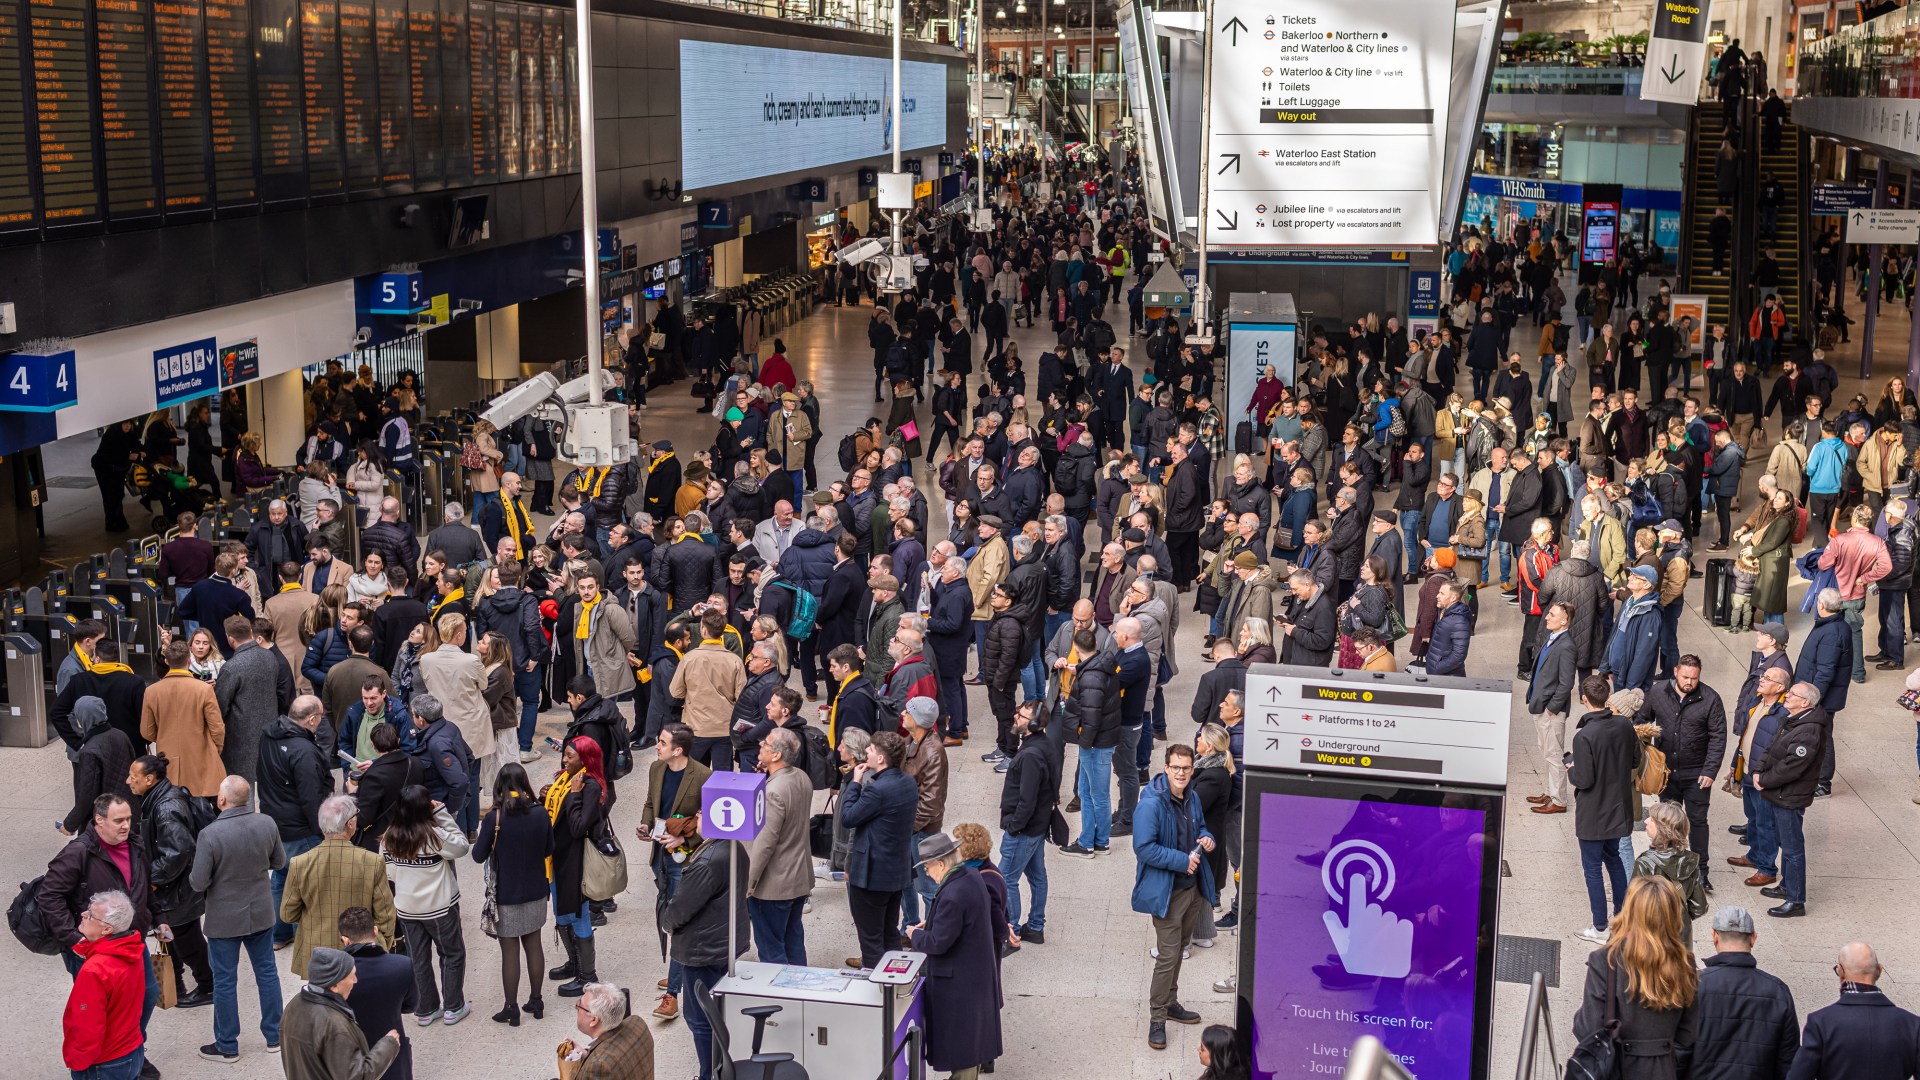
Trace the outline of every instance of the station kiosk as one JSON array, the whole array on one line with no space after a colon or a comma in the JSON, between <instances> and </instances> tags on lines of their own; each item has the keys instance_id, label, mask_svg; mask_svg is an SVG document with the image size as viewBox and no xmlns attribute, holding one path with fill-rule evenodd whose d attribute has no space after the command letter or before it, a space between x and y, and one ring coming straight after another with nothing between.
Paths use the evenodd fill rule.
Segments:
<instances>
[{"instance_id":1,"label":"station kiosk","mask_svg":"<svg viewBox=\"0 0 1920 1080\"><path fill-rule=\"evenodd\" d=\"M765 1054L790 1054L812 1080L922 1080L924 1073L924 953L897 951L884 954L872 972L738 961L735 973L717 981L710 990L722 1013L733 1058L746 1062L749 1048ZM756 1019L765 1023L756 1046ZM771 1015L761 1012L766 1006L778 1006Z\"/></svg>"}]
</instances>

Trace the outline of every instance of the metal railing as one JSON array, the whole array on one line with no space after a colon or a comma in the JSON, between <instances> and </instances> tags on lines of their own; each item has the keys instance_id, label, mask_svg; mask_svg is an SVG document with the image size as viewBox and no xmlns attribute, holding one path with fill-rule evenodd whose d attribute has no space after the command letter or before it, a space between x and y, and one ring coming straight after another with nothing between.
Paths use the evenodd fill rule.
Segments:
<instances>
[{"instance_id":1,"label":"metal railing","mask_svg":"<svg viewBox=\"0 0 1920 1080\"><path fill-rule=\"evenodd\" d=\"M1560 1060L1555 1047L1543 973L1536 971L1532 977L1524 1018L1518 1065L1516 1069L1516 1080L1533 1080L1538 1053L1539 1034L1544 1033L1551 1080L1560 1080Z\"/></svg>"},{"instance_id":2,"label":"metal railing","mask_svg":"<svg viewBox=\"0 0 1920 1080\"><path fill-rule=\"evenodd\" d=\"M1491 92L1510 94L1560 94L1637 96L1640 90L1644 69L1638 67L1589 65L1554 63L1502 63L1494 69Z\"/></svg>"}]
</instances>

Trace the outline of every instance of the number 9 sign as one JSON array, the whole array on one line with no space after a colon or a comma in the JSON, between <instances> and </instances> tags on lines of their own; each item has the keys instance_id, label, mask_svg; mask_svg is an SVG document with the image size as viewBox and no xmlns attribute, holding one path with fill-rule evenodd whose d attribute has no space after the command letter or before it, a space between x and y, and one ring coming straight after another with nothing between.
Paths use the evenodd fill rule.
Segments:
<instances>
[{"instance_id":1,"label":"number 9 sign","mask_svg":"<svg viewBox=\"0 0 1920 1080\"><path fill-rule=\"evenodd\" d=\"M69 407L77 403L77 378L75 352L71 349L55 353L15 353L0 359L0 411L48 413Z\"/></svg>"}]
</instances>

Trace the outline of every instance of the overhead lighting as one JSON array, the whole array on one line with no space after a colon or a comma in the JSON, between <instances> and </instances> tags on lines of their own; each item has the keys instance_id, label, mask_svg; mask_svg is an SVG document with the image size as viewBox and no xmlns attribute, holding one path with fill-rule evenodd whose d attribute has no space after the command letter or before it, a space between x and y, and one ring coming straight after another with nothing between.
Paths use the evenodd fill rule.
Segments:
<instances>
[{"instance_id":1,"label":"overhead lighting","mask_svg":"<svg viewBox=\"0 0 1920 1080\"><path fill-rule=\"evenodd\" d=\"M1004 20L1007 16L1004 8L996 8L995 19L998 20Z\"/></svg>"},{"instance_id":2,"label":"overhead lighting","mask_svg":"<svg viewBox=\"0 0 1920 1080\"><path fill-rule=\"evenodd\" d=\"M1027 6L1024 0L1019 0L1016 4L1015 11L1016 14L1027 14Z\"/></svg>"}]
</instances>

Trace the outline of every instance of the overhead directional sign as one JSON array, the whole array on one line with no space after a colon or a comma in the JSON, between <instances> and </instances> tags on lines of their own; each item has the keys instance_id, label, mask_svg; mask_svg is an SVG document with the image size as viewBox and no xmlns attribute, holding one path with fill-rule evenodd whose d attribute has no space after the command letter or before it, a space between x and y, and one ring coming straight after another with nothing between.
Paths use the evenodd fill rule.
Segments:
<instances>
[{"instance_id":1,"label":"overhead directional sign","mask_svg":"<svg viewBox=\"0 0 1920 1080\"><path fill-rule=\"evenodd\" d=\"M1502 787L1506 783L1512 695L1510 685L1501 681L1257 664L1247 672L1245 764L1290 771L1405 778L1435 783L1455 783Z\"/></svg>"},{"instance_id":2,"label":"overhead directional sign","mask_svg":"<svg viewBox=\"0 0 1920 1080\"><path fill-rule=\"evenodd\" d=\"M1456 8L1454 0L1413 0L1392 4L1355 4L1341 0L1302 0L1279 10L1253 0L1215 0L1214 39L1208 43L1207 62L1214 65L1209 134L1207 241L1211 248L1296 247L1430 248L1437 240Z\"/></svg>"},{"instance_id":3,"label":"overhead directional sign","mask_svg":"<svg viewBox=\"0 0 1920 1080\"><path fill-rule=\"evenodd\" d=\"M1847 214L1846 242L1854 244L1912 244L1920 240L1920 210L1856 209Z\"/></svg>"},{"instance_id":4,"label":"overhead directional sign","mask_svg":"<svg viewBox=\"0 0 1920 1080\"><path fill-rule=\"evenodd\" d=\"M1814 216L1845 217L1853 210L1871 208L1874 195L1872 186L1867 184L1856 185L1835 183L1814 184L1809 191L1809 215Z\"/></svg>"},{"instance_id":5,"label":"overhead directional sign","mask_svg":"<svg viewBox=\"0 0 1920 1080\"><path fill-rule=\"evenodd\" d=\"M1696 105L1706 62L1709 0L1656 0L1653 28L1647 45L1640 99L1687 105Z\"/></svg>"},{"instance_id":6,"label":"overhead directional sign","mask_svg":"<svg viewBox=\"0 0 1920 1080\"><path fill-rule=\"evenodd\" d=\"M1122 63L1127 81L1126 103L1133 120L1150 227L1162 240L1177 240L1180 224L1174 217L1182 212L1178 171L1174 166L1171 144L1172 132L1151 14L1140 0L1128 0L1118 11Z\"/></svg>"}]
</instances>

